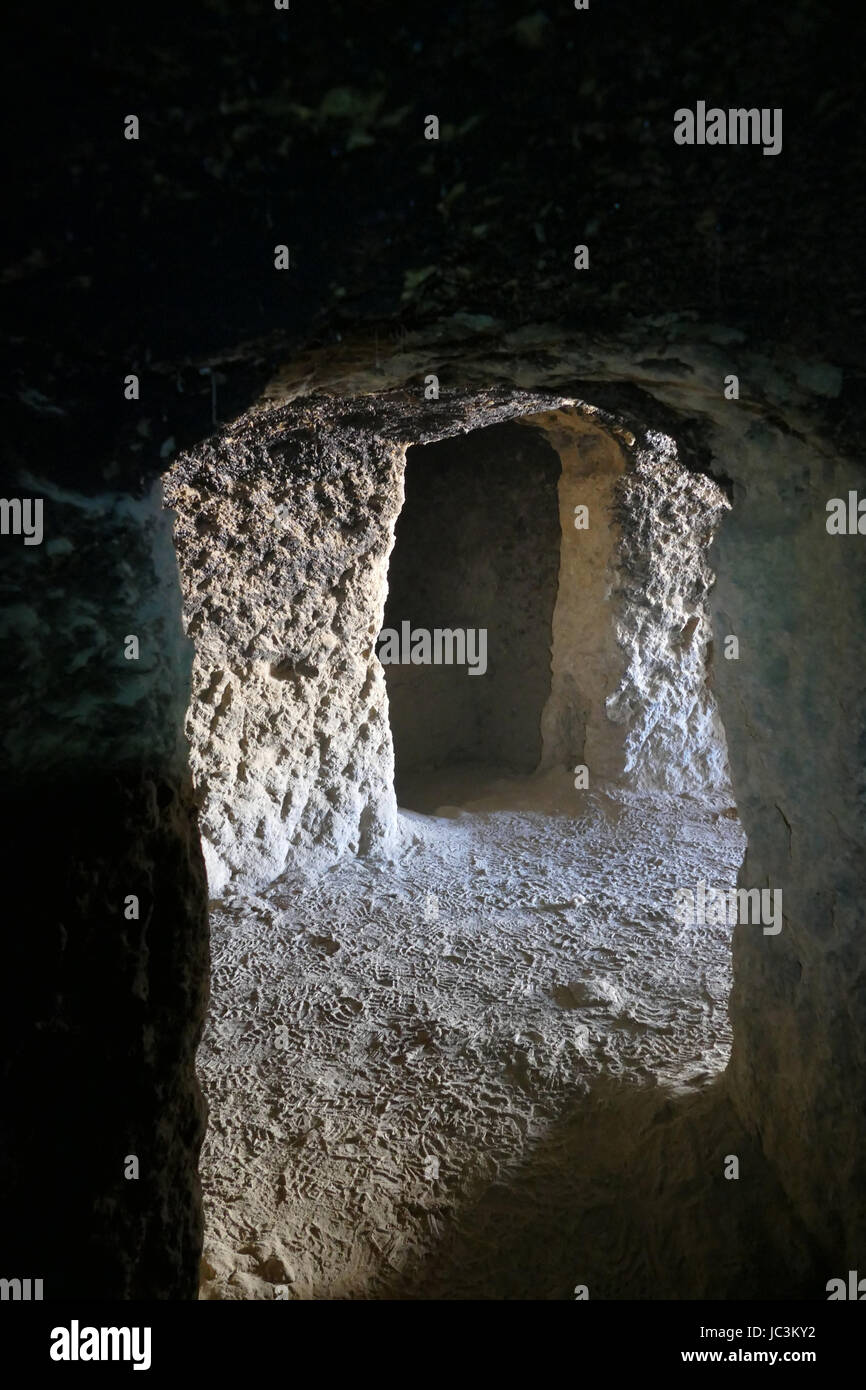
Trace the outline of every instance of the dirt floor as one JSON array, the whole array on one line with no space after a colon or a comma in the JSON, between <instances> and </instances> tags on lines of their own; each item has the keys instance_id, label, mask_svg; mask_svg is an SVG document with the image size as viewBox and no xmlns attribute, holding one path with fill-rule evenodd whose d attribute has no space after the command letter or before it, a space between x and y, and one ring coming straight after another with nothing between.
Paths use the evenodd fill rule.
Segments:
<instances>
[{"instance_id":1,"label":"dirt floor","mask_svg":"<svg viewBox=\"0 0 866 1390\"><path fill-rule=\"evenodd\" d=\"M729 1055L730 930L725 926L685 927L675 918L675 888L705 882L733 886L746 843L739 823L727 805L609 790L577 793L562 775L479 784L477 772L402 792L430 814L405 812L411 843L398 863L346 860L319 876L288 875L263 894L227 899L213 909L214 966L211 1014L199 1061L211 1118L202 1167L207 1223L202 1296L209 1299L568 1298L589 1279L591 1297L661 1296L674 1274L666 1264L705 1227L704 1250L684 1297L716 1288L726 1258L733 1290L742 1276L743 1244L762 1197L754 1181L742 1199L722 1177L724 1154L749 1149L719 1097L718 1077ZM676 1191L666 1215L652 1207L662 1169ZM650 1230L690 1207L690 1235Z\"/></svg>"}]
</instances>

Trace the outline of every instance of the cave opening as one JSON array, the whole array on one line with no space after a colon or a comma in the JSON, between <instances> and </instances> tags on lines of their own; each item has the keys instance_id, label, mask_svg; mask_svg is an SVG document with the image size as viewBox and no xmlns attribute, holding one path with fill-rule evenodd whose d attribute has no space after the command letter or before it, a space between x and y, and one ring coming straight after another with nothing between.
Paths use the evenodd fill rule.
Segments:
<instances>
[{"instance_id":1,"label":"cave opening","mask_svg":"<svg viewBox=\"0 0 866 1390\"><path fill-rule=\"evenodd\" d=\"M552 627L559 575L561 529L558 504L559 458L541 434L512 421L407 450L404 501L398 518L388 572L388 593L377 653L385 669L395 764L395 789L399 806L423 811L498 776L535 772L542 758L542 714L550 695Z\"/></svg>"},{"instance_id":2,"label":"cave opening","mask_svg":"<svg viewBox=\"0 0 866 1390\"><path fill-rule=\"evenodd\" d=\"M650 430L637 435L591 409L565 403L445 431L412 445L372 444L351 425L294 432L282 421L276 446L217 449L176 465L170 483L189 634L197 647L188 725L212 895L213 1001L198 1063L212 1116L202 1161L207 1226L202 1296L221 1299L279 1297L536 1296L540 1282L568 1297L563 1251L542 1256L538 1211L516 1215L522 1181L541 1182L544 1210L570 1210L580 1234L620 1160L631 1127L644 1131L646 1092L697 1095L722 1074L729 1056L730 922L688 922L677 896L708 883L730 890L745 848L730 786L725 739L712 691L709 545L729 504L718 486L680 461L675 440ZM522 1256L491 1272L484 1255L489 1200L514 1227ZM598 1159L570 1193L576 1120L591 1126ZM629 1286L601 1256L595 1277L621 1297ZM226 536L222 555L202 552L201 534ZM459 1269L441 1238L460 1229Z\"/></svg>"}]
</instances>

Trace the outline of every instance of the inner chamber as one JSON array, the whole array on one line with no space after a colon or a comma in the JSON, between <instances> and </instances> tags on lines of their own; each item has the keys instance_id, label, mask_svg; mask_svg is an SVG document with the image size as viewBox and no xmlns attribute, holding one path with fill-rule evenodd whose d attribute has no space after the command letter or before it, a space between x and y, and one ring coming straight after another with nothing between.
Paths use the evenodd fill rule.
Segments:
<instances>
[{"instance_id":1,"label":"inner chamber","mask_svg":"<svg viewBox=\"0 0 866 1390\"><path fill-rule=\"evenodd\" d=\"M551 643L560 564L559 457L540 433L511 422L407 450L404 504L396 525L380 653L385 668L395 759L395 788L399 805L422 811L444 794L449 783L466 791L497 773L529 774L540 765L542 750L542 715L551 692ZM399 660L388 662L387 633L399 639ZM425 634L429 634L431 663L423 663Z\"/></svg>"}]
</instances>

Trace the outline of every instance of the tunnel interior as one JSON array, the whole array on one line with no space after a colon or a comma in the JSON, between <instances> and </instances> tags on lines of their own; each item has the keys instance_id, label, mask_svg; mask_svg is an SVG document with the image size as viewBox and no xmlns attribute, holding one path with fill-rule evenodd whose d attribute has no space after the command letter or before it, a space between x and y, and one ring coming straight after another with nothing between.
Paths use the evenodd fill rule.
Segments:
<instances>
[{"instance_id":1,"label":"tunnel interior","mask_svg":"<svg viewBox=\"0 0 866 1390\"><path fill-rule=\"evenodd\" d=\"M510 1175L487 1193L501 1223L520 1201L518 1173L564 1124L589 1122L612 1079L617 1090L582 1193L570 1196L571 1140L540 1184L550 1209L569 1209L582 1232L632 1129L646 1133L631 1107L649 1078L659 1094L696 1093L721 1076L730 1054L731 920L726 913L698 925L680 914L682 891L732 890L746 848L729 778L725 735L712 689L711 546L730 504L714 480L683 462L673 436L626 426L595 408L516 394L497 410L486 393L457 398L436 438L399 422L400 445L359 426L359 403L336 401L315 432L286 412L265 444L254 426L246 444L207 445L172 468L167 487L195 662L187 722L209 880L216 961L199 1069L212 1117L202 1156L206 1226L203 1298L328 1297L526 1295L540 1276L517 1274L514 1259L491 1276L471 1196L494 1170ZM636 1286L602 1259L594 1277L616 1297ZM471 1227L459 1274L438 1235ZM539 1228L531 1213L516 1224L526 1258L538 1260ZM388 1171L396 1162L406 1204L395 1209ZM201 535L227 538L218 555L202 549ZM231 1198L239 1165L246 1197ZM360 1164L348 1182L344 1157Z\"/></svg>"},{"instance_id":2,"label":"tunnel interior","mask_svg":"<svg viewBox=\"0 0 866 1390\"><path fill-rule=\"evenodd\" d=\"M13 2L16 113L8 266L1 546L7 944L3 975L0 1187L6 1195L0 1293L44 1279L46 1299L190 1300L205 1299L461 1298L701 1300L863 1298L866 1239L864 868L866 750L863 327L860 50L826 5L682 7L673 30L646 4L549 6L519 17L491 4L377 15L341 3L323 25L311 7L209 0L165 26L134 5L99 26ZM513 675L492 642L484 676L379 660L385 621L437 624L454 591L420 618L410 590L390 617L418 460L490 430L536 432L558 456L559 570L531 638L547 648L531 698L500 685L494 713L465 709L477 742L456 736L458 703ZM681 918L677 899L710 885L780 898L778 923ZM403 787L416 774L468 778L440 800ZM471 757L491 729L500 785L492 792ZM500 613L461 609L460 628L495 627L512 601L504 588ZM498 582L496 535L476 538Z\"/></svg>"},{"instance_id":3,"label":"tunnel interior","mask_svg":"<svg viewBox=\"0 0 866 1390\"><path fill-rule=\"evenodd\" d=\"M458 769L466 786L474 771L480 783L494 772L529 774L539 766L542 750L541 718L550 695L552 627L559 577L561 533L558 498L560 459L540 433L509 422L407 450L404 502L398 518L388 572L388 592L378 650L385 669L395 764L395 787L399 806L422 808L432 772L441 787L448 769ZM416 662L387 661L392 634L410 642L417 631ZM423 650L427 633L432 651Z\"/></svg>"}]
</instances>

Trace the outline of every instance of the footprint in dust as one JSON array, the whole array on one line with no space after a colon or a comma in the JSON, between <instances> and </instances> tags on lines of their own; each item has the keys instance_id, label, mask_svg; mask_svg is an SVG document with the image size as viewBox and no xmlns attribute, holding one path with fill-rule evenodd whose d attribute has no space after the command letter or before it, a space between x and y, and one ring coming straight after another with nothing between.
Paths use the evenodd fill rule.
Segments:
<instances>
[{"instance_id":1,"label":"footprint in dust","mask_svg":"<svg viewBox=\"0 0 866 1390\"><path fill-rule=\"evenodd\" d=\"M330 957L340 950L340 945L330 936L309 936L307 938L309 945L322 954Z\"/></svg>"},{"instance_id":2,"label":"footprint in dust","mask_svg":"<svg viewBox=\"0 0 866 1390\"><path fill-rule=\"evenodd\" d=\"M579 1002L569 986L556 986L551 992L551 996L554 1002L562 1009L570 1010L579 1007Z\"/></svg>"}]
</instances>

